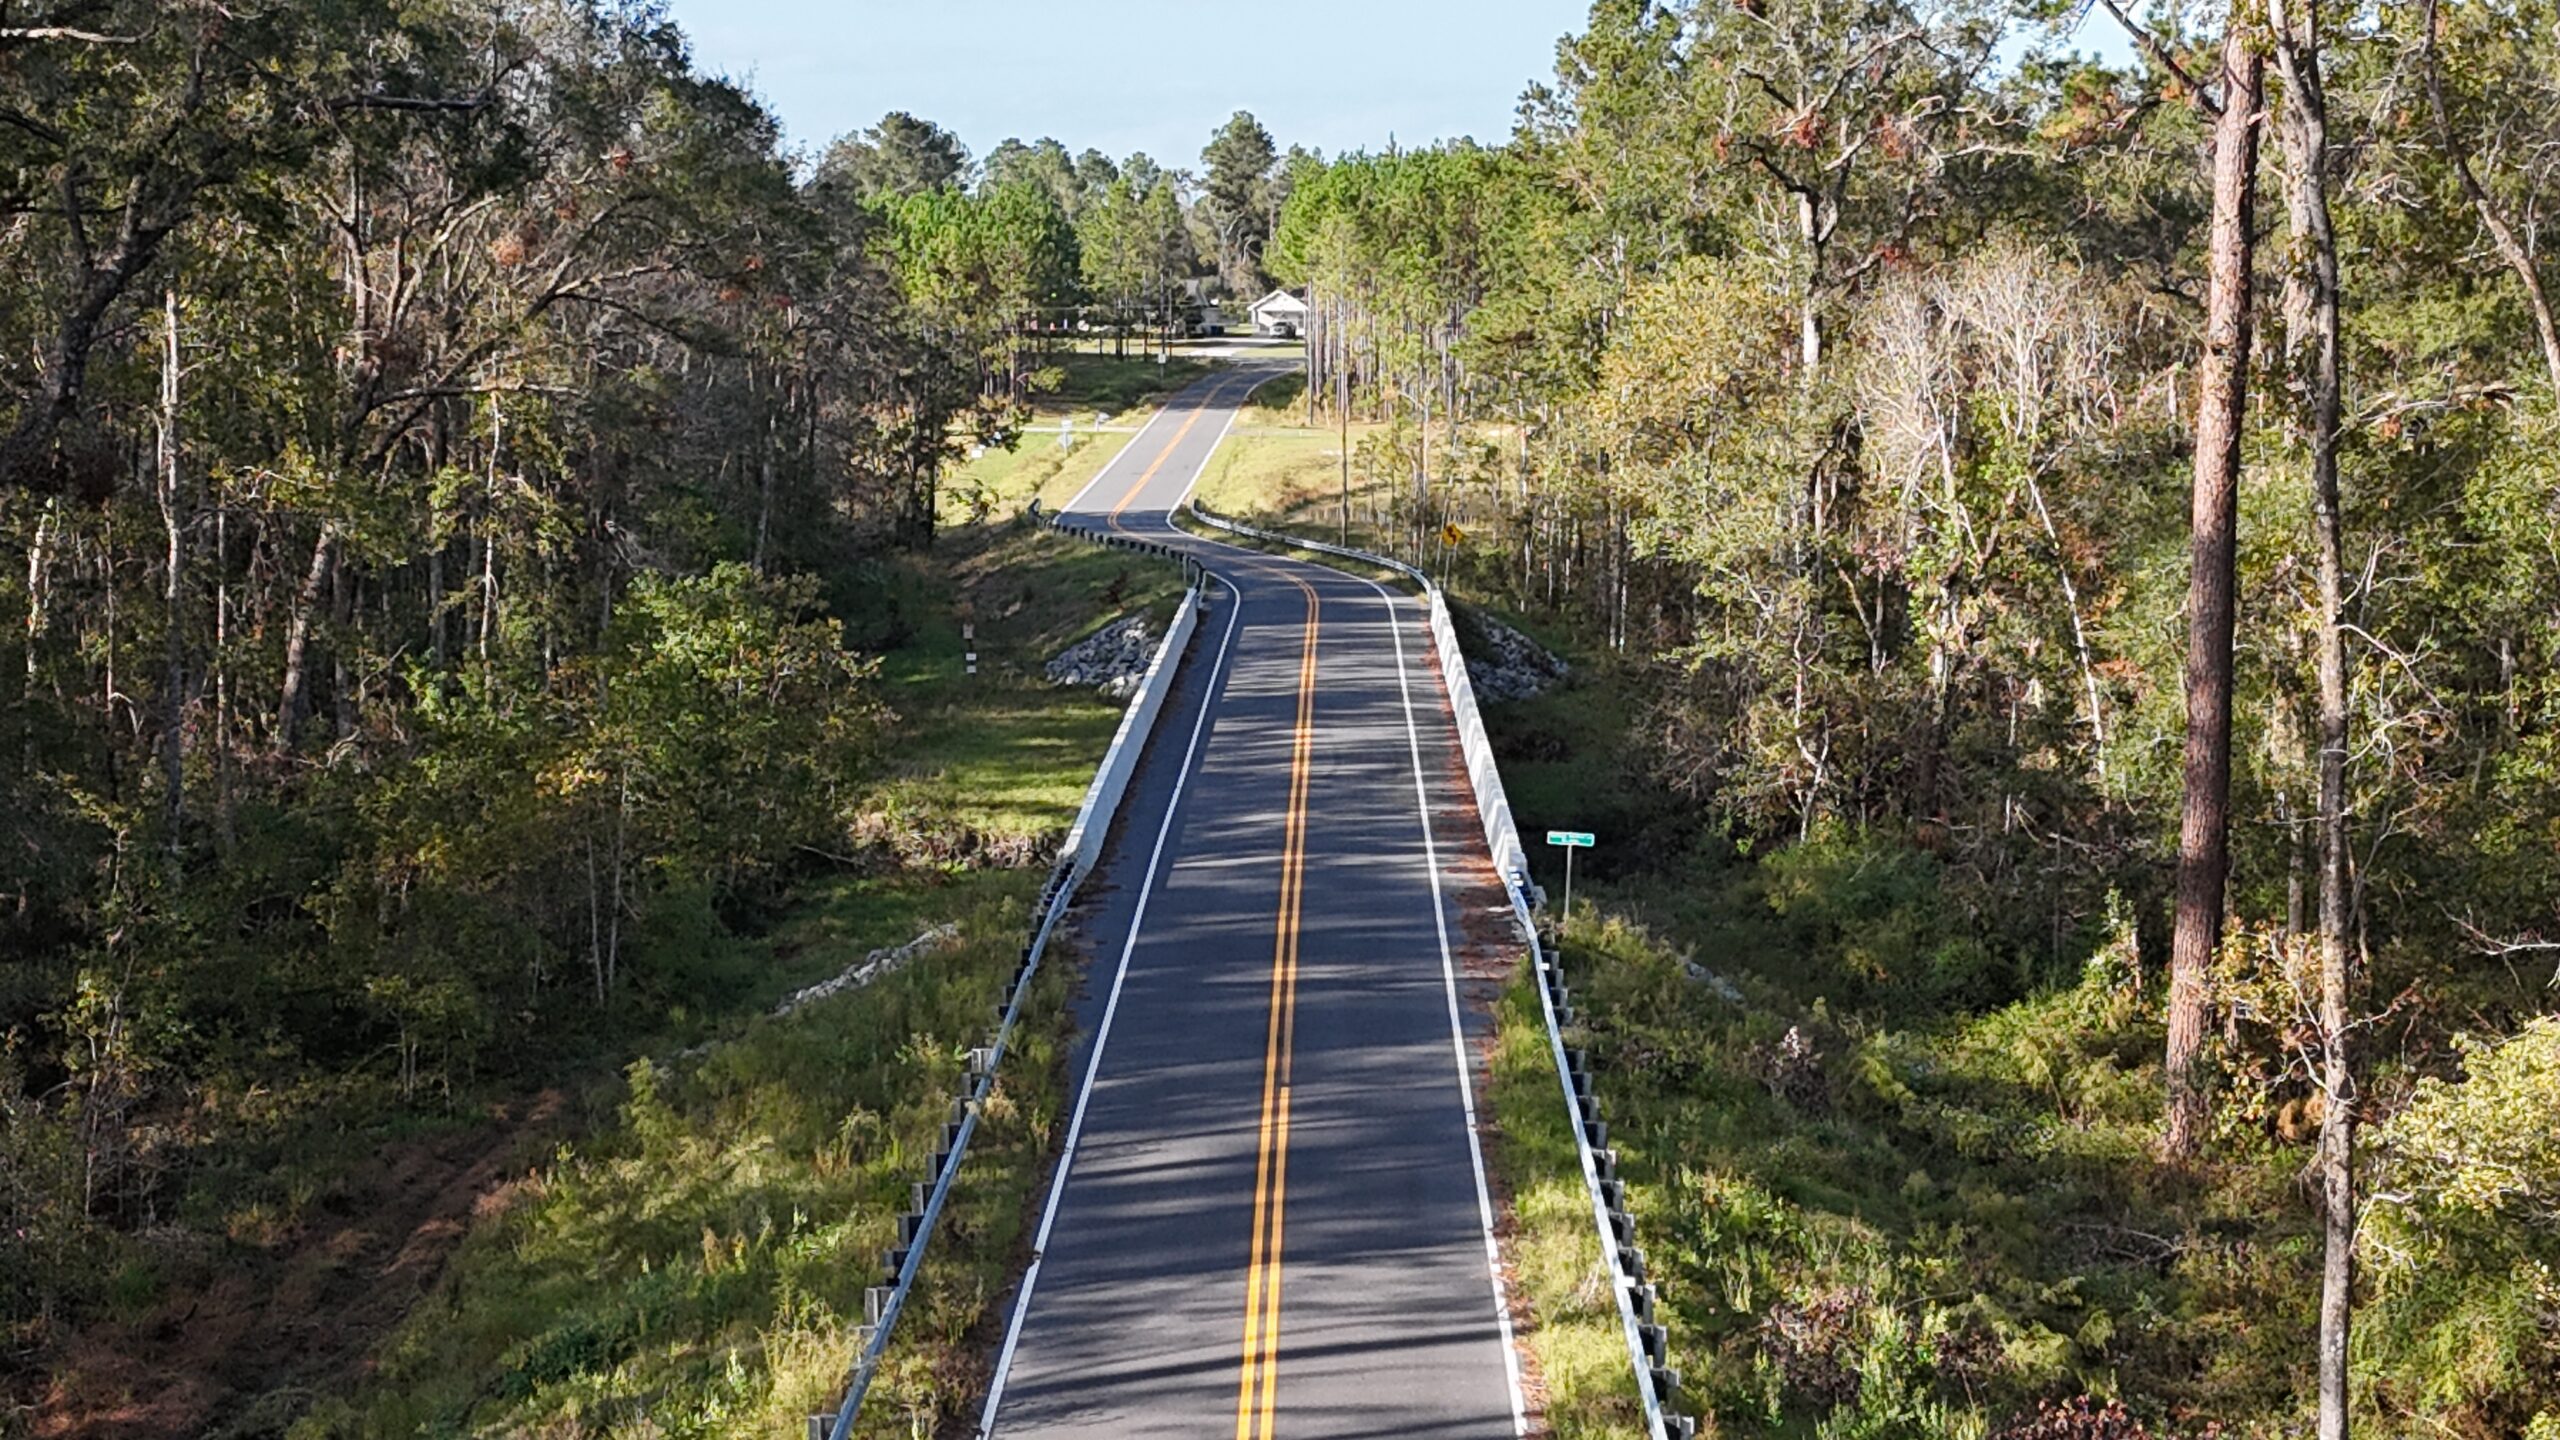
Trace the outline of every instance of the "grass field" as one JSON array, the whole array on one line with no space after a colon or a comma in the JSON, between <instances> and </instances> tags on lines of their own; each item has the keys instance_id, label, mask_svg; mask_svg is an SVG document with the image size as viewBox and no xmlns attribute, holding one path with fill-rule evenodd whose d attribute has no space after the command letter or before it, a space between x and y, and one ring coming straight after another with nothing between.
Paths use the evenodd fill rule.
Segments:
<instances>
[{"instance_id":1,"label":"grass field","mask_svg":"<svg viewBox=\"0 0 2560 1440\"><path fill-rule=\"evenodd\" d=\"M1223 513L1264 517L1297 526L1326 528L1326 539L1338 514L1341 438L1335 431L1274 424L1256 419L1241 418L1204 471L1197 492L1203 502ZM1355 446L1364 430L1355 427L1352 438Z\"/></svg>"},{"instance_id":2,"label":"grass field","mask_svg":"<svg viewBox=\"0 0 2560 1440\"><path fill-rule=\"evenodd\" d=\"M899 566L889 582L909 617L909 634L882 660L885 695L900 717L900 735L874 803L880 816L899 830L971 836L1016 850L1037 841L1043 860L1067 826L1122 710L1088 692L1059 691L1041 673L1048 658L1120 615L1145 608L1162 629L1183 589L1179 570L1118 551L1069 540L1016 519L948 537L937 574ZM965 654L975 649L981 673L965 674ZM975 626L975 641L963 639L963 626Z\"/></svg>"},{"instance_id":3,"label":"grass field","mask_svg":"<svg viewBox=\"0 0 2560 1440\"><path fill-rule=\"evenodd\" d=\"M1221 513L1339 541L1346 441L1344 431L1330 423L1311 427L1305 423L1303 377L1291 375L1257 388L1202 477L1196 492L1203 503ZM1385 485L1366 475L1355 462L1359 443L1381 427L1356 421L1348 429L1348 445L1355 458L1351 479L1355 510L1363 514Z\"/></svg>"},{"instance_id":4,"label":"grass field","mask_svg":"<svg viewBox=\"0 0 2560 1440\"><path fill-rule=\"evenodd\" d=\"M1117 414L1148 406L1209 373L1211 365L1202 359L1178 357L1161 363L1152 357L1115 358L1096 354L1073 354L1056 357L1042 368L1055 367L1057 385L1034 396L1034 413L1047 419L1072 414L1081 420L1098 411Z\"/></svg>"},{"instance_id":5,"label":"grass field","mask_svg":"<svg viewBox=\"0 0 2560 1440\"><path fill-rule=\"evenodd\" d=\"M1500 533L1508 431L1502 426L1472 426L1453 459L1447 436L1435 428L1431 437L1432 530L1420 538L1409 528L1414 479L1411 427L1356 419L1346 427L1328 417L1306 424L1303 383L1294 375L1260 389L1204 472L1197 493L1202 503L1222 513L1306 537L1387 554L1440 576L1492 573L1511 563L1503 544L1485 539ZM1457 549L1446 549L1437 527L1444 518L1462 523ZM1452 581L1453 595L1478 599L1464 583Z\"/></svg>"},{"instance_id":6,"label":"grass field","mask_svg":"<svg viewBox=\"0 0 2560 1440\"><path fill-rule=\"evenodd\" d=\"M1033 419L1012 449L988 448L954 467L943 479L939 514L946 527L1001 522L1019 513L1035 495L1047 511L1062 507L1122 451L1164 398L1211 372L1207 363L1177 358L1168 365L1085 354L1058 357L1052 362L1062 380L1057 388L1033 396Z\"/></svg>"},{"instance_id":7,"label":"grass field","mask_svg":"<svg viewBox=\"0 0 2560 1440\"><path fill-rule=\"evenodd\" d=\"M973 1046L983 1043L1052 853L1119 718L1117 705L1046 685L1039 664L1057 648L1129 608L1170 609L1179 577L1018 523L969 526L946 534L931 564L894 560L849 588L885 636L882 693L896 715L886 765L846 837L861 865L812 879L760 938L735 944L739 1004L692 1051L633 1057L618 1081L593 1087L584 1137L488 1200L440 1282L380 1352L377 1373L351 1393L318 1397L290 1433L300 1437L467 1434L786 1435L842 1381L863 1302ZM927 1434L973 1390L982 1347L966 1342L1009 1275L1059 1109L1072 965L1062 952L1047 969L864 1420L863 1435ZM775 1018L765 1014L783 994L942 922L958 925L956 942L871 985ZM970 643L983 657L978 676L961 673Z\"/></svg>"}]
</instances>

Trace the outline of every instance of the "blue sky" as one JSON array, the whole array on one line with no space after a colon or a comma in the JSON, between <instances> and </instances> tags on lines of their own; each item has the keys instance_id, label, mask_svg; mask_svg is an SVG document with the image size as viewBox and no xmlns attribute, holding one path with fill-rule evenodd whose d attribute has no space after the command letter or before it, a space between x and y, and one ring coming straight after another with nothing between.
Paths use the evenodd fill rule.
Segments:
<instances>
[{"instance_id":1,"label":"blue sky","mask_svg":"<svg viewBox=\"0 0 2560 1440\"><path fill-rule=\"evenodd\" d=\"M1328 154L1468 136L1493 144L1508 137L1521 90L1552 75L1556 41L1583 26L1589 0L1299 0L1287 6L1208 0L669 0L702 68L748 83L781 117L794 143L811 150L900 108L945 125L980 158L1004 138L1055 135L1073 151L1096 146L1117 159L1139 150L1170 166L1193 167L1210 134L1238 108L1253 111L1282 145L1307 144ZM2083 22L2076 41L2123 64L2131 49L2103 15Z\"/></svg>"},{"instance_id":2,"label":"blue sky","mask_svg":"<svg viewBox=\"0 0 2560 1440\"><path fill-rule=\"evenodd\" d=\"M1555 41L1582 26L1588 0L1302 0L1286 6L1217 0L671 0L703 68L746 82L780 114L794 142L812 149L893 109L909 110L954 130L977 157L1008 136L1054 135L1074 150L1095 146L1117 157L1141 149L1165 164L1192 167L1211 132L1238 108L1252 111L1279 140L1338 151L1469 135L1491 143L1508 137L1519 94L1529 81L1552 75Z\"/></svg>"}]
</instances>

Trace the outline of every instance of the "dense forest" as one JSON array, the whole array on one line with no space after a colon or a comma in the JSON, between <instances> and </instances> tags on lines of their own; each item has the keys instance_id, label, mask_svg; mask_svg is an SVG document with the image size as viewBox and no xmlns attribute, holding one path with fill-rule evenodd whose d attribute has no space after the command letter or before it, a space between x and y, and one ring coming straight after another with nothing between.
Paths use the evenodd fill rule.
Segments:
<instances>
[{"instance_id":1,"label":"dense forest","mask_svg":"<svg viewBox=\"0 0 2560 1440\"><path fill-rule=\"evenodd\" d=\"M2550 6L2467 3L2085 13L1887 0L1601 1L1505 144L1352 155L1298 173L1271 250L1282 279L1312 287L1305 424L1342 429L1338 494L1296 512L1427 565L1487 605L1561 625L1625 676L1618 811L1595 786L1547 822L1617 832L1625 907L1660 917L1687 891L1739 894L1776 927L1783 953L1697 957L1769 976L1803 1019L1749 1065L1681 1026L1658 984L1588 1036L1648 1146L1665 1281L1697 1408L1741 1434L1965 1435L2012 1415L2018 1435L2126 1435L2147 1424L2341 1437L2351 1417L2393 1435L2559 1435L2560 842L2555 335L2540 222L2560 196L2560 33ZM1994 1237L2039 1193L2088 1202L2029 1241L2059 1270L2147 1273L2133 1310L2057 1332L2055 1289L2003 1299ZM1862 1182L1851 1130L1868 1125L1884 1164L1930 1165L1869 1209L1921 1214L1862 1280L1807 1220ZM1990 1173L1934 1086L1990 1065L2027 1094L1995 1123L2025 1161L1959 1204L1921 1205L1934 1173ZM1803 1136L1717 1168L1702 1115L1753 1112L1716 1089L1719 1064ZM1796 1093L1788 1059L1821 1048L1860 1068ZM2114 67L2056 41L2082 19L2121 41ZM2122 1119L2142 1129L2142 1153L2100 1156ZM2033 1403L2078 1389L2098 1402L2037 1418ZM1563 742L1531 732L1510 757L1537 763ZM2107 1190L2160 1199L2132 1220Z\"/></svg>"},{"instance_id":2,"label":"dense forest","mask_svg":"<svg viewBox=\"0 0 2560 1440\"><path fill-rule=\"evenodd\" d=\"M983 501L952 486L968 455L1013 447L1077 348L1160 359L1202 299L1305 286L1307 382L1284 417L1341 437L1326 490L1291 518L1404 556L1573 655L1572 687L1489 715L1523 815L1603 831L1567 957L1702 1434L1840 1437L2560 1436L2560 344L2539 223L2560 195L2560 12L2545 0L2120 9L1952 0L1599 0L1504 142L1318 157L1237 113L1191 169L1038 139L986 152L904 112L805 155L747 90L703 73L650 0L58 0L0 10L0 1067L0 1406L31 1390L83 1326L159 1303L167 1271L254 1248L270 1218L209 1209L297 1127L375 1140L580 1071L609 1075L732 985L712 957L875 836L859 800L905 735L883 669L921 622L906 583ZM639 1342L552 1313L442 1330L504 1357L547 1424ZM709 1164L706 1113L642 1062L622 1099L621 1185ZM604 1186L560 1185L556 1270L625 1266L649 1297L676 1285ZM835 1337L845 1327L731 1237L671 1230L706 1292L758 1263L780 1293L721 1299L740 1330ZM798 1063L927 1071L887 1007ZM813 1166L854 1148L855 1112L807 1116ZM1553 1433L1580 1435L1574 1375L1545 1350ZM1623 1419L1624 1356L1606 1336L1586 1372ZM819 1395L843 1357L815 1343L781 1358ZM1530 1150L1553 1077L1500 1119ZM458 1363L411 1330L409 1388ZM614 1323L672 1323L645 1295ZM709 1400L685 1434L738 1423Z\"/></svg>"},{"instance_id":3,"label":"dense forest","mask_svg":"<svg viewBox=\"0 0 2560 1440\"><path fill-rule=\"evenodd\" d=\"M847 796L873 774L888 715L876 659L917 622L873 561L934 546L952 460L1013 441L1077 326L1126 351L1220 274L1251 285L1275 206L1271 138L1244 115L1213 139L1205 188L1154 161L1009 142L975 164L952 135L904 113L803 156L754 96L697 70L661 5L543 0L228 5L82 0L0 12L1 367L0 910L0 1376L39 1375L84 1320L156 1289L159 1262L247 1232L208 1199L290 1126L368 1134L584 1063L612 1075L632 1034L713 998L709 937L754 928L795 877L856 847Z\"/></svg>"}]
</instances>

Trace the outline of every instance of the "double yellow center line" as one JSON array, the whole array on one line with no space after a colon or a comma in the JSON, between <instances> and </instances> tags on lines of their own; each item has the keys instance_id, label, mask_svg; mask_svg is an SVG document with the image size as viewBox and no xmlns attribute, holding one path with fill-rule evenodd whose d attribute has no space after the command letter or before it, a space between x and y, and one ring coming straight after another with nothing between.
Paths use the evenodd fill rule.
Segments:
<instances>
[{"instance_id":1,"label":"double yellow center line","mask_svg":"<svg viewBox=\"0 0 2560 1440\"><path fill-rule=\"evenodd\" d=\"M1306 609L1274 951L1253 1216L1254 1228L1248 1277L1236 1426L1237 1440L1267 1440L1273 1433L1281 1295L1282 1241L1291 1099L1294 1022L1317 664L1320 603L1314 587L1291 577L1305 596Z\"/></svg>"},{"instance_id":2,"label":"double yellow center line","mask_svg":"<svg viewBox=\"0 0 2560 1440\"><path fill-rule=\"evenodd\" d=\"M1236 1418L1236 1440L1270 1440L1275 1413L1286 1178L1290 1126L1295 1013L1320 620L1320 599L1314 587L1293 576L1306 604L1273 956L1249 1264ZM1198 420L1221 399L1228 385L1223 381L1209 389L1105 517L1112 529L1175 453Z\"/></svg>"},{"instance_id":3,"label":"double yellow center line","mask_svg":"<svg viewBox=\"0 0 2560 1440\"><path fill-rule=\"evenodd\" d=\"M1107 522L1117 531L1119 517L1134 501L1173 455L1201 416L1220 400L1227 386L1234 382L1222 380L1210 388L1192 408L1171 439L1162 446L1153 460L1109 512Z\"/></svg>"}]
</instances>

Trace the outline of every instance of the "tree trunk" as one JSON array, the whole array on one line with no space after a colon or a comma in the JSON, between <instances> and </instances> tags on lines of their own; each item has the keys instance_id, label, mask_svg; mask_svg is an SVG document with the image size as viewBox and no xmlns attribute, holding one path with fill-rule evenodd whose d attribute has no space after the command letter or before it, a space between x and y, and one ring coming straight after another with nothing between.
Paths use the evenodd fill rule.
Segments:
<instances>
[{"instance_id":1,"label":"tree trunk","mask_svg":"<svg viewBox=\"0 0 2560 1440\"><path fill-rule=\"evenodd\" d=\"M331 648L333 737L340 742L348 739L355 731L357 682L349 664L348 644L343 639ZM359 601L346 564L342 562L334 567L331 579L331 615L335 633L342 637L354 636Z\"/></svg>"},{"instance_id":2,"label":"tree trunk","mask_svg":"<svg viewBox=\"0 0 2560 1440\"><path fill-rule=\"evenodd\" d=\"M489 398L491 435L482 512L477 525L480 554L475 588L479 596L475 649L485 682L487 678L498 597L495 569L495 548L498 519L498 472L504 437L504 414L494 393Z\"/></svg>"},{"instance_id":3,"label":"tree trunk","mask_svg":"<svg viewBox=\"0 0 2560 1440\"><path fill-rule=\"evenodd\" d=\"M618 772L616 817L610 859L611 884L604 961L603 985L608 999L617 978L621 924L625 906L625 876L630 796L627 761Z\"/></svg>"},{"instance_id":4,"label":"tree trunk","mask_svg":"<svg viewBox=\"0 0 2560 1440\"><path fill-rule=\"evenodd\" d=\"M602 910L594 840L591 834L585 841L585 860L590 956L596 1007L601 1012L607 1001L607 976L603 937Z\"/></svg>"},{"instance_id":5,"label":"tree trunk","mask_svg":"<svg viewBox=\"0 0 2560 1440\"><path fill-rule=\"evenodd\" d=\"M1308 299L1305 343L1307 383L1305 389L1306 424L1311 430L1317 421L1318 388L1326 378L1324 371L1325 347L1331 337L1326 307L1319 303L1316 289L1310 283Z\"/></svg>"},{"instance_id":6,"label":"tree trunk","mask_svg":"<svg viewBox=\"0 0 2560 1440\"><path fill-rule=\"evenodd\" d=\"M21 707L32 710L41 678L40 645L49 625L48 605L51 557L57 541L59 498L48 496L38 513L28 553L24 637L24 668ZM22 774L32 778L37 766L37 726L23 724Z\"/></svg>"},{"instance_id":7,"label":"tree trunk","mask_svg":"<svg viewBox=\"0 0 2560 1440\"><path fill-rule=\"evenodd\" d=\"M2343 610L2343 551L2337 452L2341 417L2340 280L2329 202L2330 165L2316 0L2269 0L2286 96L2282 128L2295 252L2289 274L2300 277L2302 322L2288 337L2309 421L2318 596L2318 929L2324 1106L2319 1139L2324 1249L2318 1344L2318 1440L2349 1440L2348 1360L2356 1219L2353 1159L2356 1096L2351 1047L2352 973L2349 958L2345 773L2349 722Z\"/></svg>"},{"instance_id":8,"label":"tree trunk","mask_svg":"<svg viewBox=\"0 0 2560 1440\"><path fill-rule=\"evenodd\" d=\"M757 516L751 567L758 576L767 573L768 538L775 483L777 435L780 415L778 405L776 411L768 416L768 424L760 449L760 467Z\"/></svg>"},{"instance_id":9,"label":"tree trunk","mask_svg":"<svg viewBox=\"0 0 2560 1440\"><path fill-rule=\"evenodd\" d=\"M274 748L279 753L289 753L297 742L299 726L307 711L310 638L313 618L324 595L329 592L339 546L339 536L334 522L324 522L306 576L294 599L287 626L284 668L280 687Z\"/></svg>"},{"instance_id":10,"label":"tree trunk","mask_svg":"<svg viewBox=\"0 0 2560 1440\"><path fill-rule=\"evenodd\" d=\"M430 488L426 501L426 516L430 547L426 557L429 639L434 668L440 677L448 666L450 655L447 604L447 556L452 543L442 527L441 505ZM449 461L450 449L447 408L439 403L430 414L428 468L430 476L441 476Z\"/></svg>"},{"instance_id":11,"label":"tree trunk","mask_svg":"<svg viewBox=\"0 0 2560 1440\"><path fill-rule=\"evenodd\" d=\"M231 595L228 571L228 533L226 496L214 495L215 559L214 627L209 669L213 692L213 720L212 749L216 839L226 854L236 839L231 781L233 718L229 660L229 642Z\"/></svg>"},{"instance_id":12,"label":"tree trunk","mask_svg":"<svg viewBox=\"0 0 2560 1440\"><path fill-rule=\"evenodd\" d=\"M184 787L186 687L183 601L191 514L184 491L180 456L179 417L181 357L177 295L173 289L164 292L164 340L158 440L159 502L166 538L164 589L164 673L162 755L166 841L173 861L182 851L184 820Z\"/></svg>"},{"instance_id":13,"label":"tree trunk","mask_svg":"<svg viewBox=\"0 0 2560 1440\"><path fill-rule=\"evenodd\" d=\"M1340 545L1350 545L1351 503L1351 471L1348 423L1350 396L1347 366L1337 366L1335 399L1338 427L1340 502Z\"/></svg>"},{"instance_id":14,"label":"tree trunk","mask_svg":"<svg viewBox=\"0 0 2560 1440\"><path fill-rule=\"evenodd\" d=\"M1815 198L1809 193L1800 192L1797 197L1800 238L1805 246L1807 269L1800 314L1800 358L1803 370L1802 385L1811 386L1818 371L1822 355L1822 340L1818 310L1817 287L1821 264L1819 223Z\"/></svg>"},{"instance_id":15,"label":"tree trunk","mask_svg":"<svg viewBox=\"0 0 2560 1440\"><path fill-rule=\"evenodd\" d=\"M2218 949L2227 878L2237 502L2251 327L2252 226L2264 60L2242 4L2234 0L2223 50L2224 87L2216 129L2209 257L2210 287L2202 356L2192 494L2190 633L2185 675L2186 715L2182 812L2165 1065L2168 1099L2166 1153L2179 1160L2198 1153L2211 1106L2201 1059L2206 1027L2208 973Z\"/></svg>"}]
</instances>

